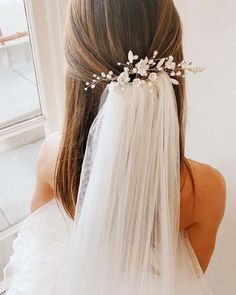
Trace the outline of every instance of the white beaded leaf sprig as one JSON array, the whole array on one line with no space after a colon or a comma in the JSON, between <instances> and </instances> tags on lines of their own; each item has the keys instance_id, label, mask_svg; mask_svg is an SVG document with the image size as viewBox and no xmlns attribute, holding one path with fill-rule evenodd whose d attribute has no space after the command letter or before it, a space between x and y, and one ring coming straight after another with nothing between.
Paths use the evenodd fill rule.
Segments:
<instances>
[{"instance_id":1,"label":"white beaded leaf sprig","mask_svg":"<svg viewBox=\"0 0 236 295\"><path fill-rule=\"evenodd\" d=\"M187 70L188 71L194 73L202 72L206 68L200 67L191 67L192 62L188 62L184 60L178 64L174 61L174 57L170 55L169 57L158 58L158 52L156 49L154 52L152 58L148 59L148 57L139 61L140 62L135 63L135 61L139 59L138 55L134 55L131 49L128 54L128 60L126 64L122 64L121 62L116 63L120 66L123 66L123 72L120 73L119 76L115 75L111 70L107 74L103 72L99 75L93 74L94 79L90 82L86 82L86 87L83 89L86 91L90 88L94 88L100 82L107 81L105 82L117 81L121 86L125 86L127 84L131 81L130 75L134 76L133 83L134 85L138 86L146 82L144 80L154 81L157 79L158 73L165 71L169 75L171 83L175 85L179 85L178 80L174 77L184 77Z\"/></svg>"}]
</instances>

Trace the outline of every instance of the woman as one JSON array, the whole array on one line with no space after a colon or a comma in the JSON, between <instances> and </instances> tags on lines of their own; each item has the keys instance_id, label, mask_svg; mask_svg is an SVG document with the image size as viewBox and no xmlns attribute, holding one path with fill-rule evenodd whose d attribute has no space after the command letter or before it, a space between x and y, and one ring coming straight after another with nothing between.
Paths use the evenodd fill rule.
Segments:
<instances>
[{"instance_id":1,"label":"woman","mask_svg":"<svg viewBox=\"0 0 236 295\"><path fill-rule=\"evenodd\" d=\"M223 216L225 203L225 183L220 173L212 167L186 158L184 150L185 110L185 71L199 71L183 61L182 32L180 19L172 0L129 1L102 0L98 1L84 0L71 0L69 7L66 31L66 57L68 66L66 80L67 102L63 134L53 134L46 139L40 151L37 163L37 179L32 202L32 215L26 220L15 243L15 252L5 272L14 276L8 294L123 294L212 294L203 277L214 249L217 231Z\"/></svg>"}]
</instances>

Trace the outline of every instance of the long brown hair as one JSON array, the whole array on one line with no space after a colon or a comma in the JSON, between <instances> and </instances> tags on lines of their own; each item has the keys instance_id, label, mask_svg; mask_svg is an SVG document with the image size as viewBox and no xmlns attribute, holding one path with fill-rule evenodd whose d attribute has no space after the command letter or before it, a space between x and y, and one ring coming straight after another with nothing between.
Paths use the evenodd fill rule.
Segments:
<instances>
[{"instance_id":1,"label":"long brown hair","mask_svg":"<svg viewBox=\"0 0 236 295\"><path fill-rule=\"evenodd\" d=\"M140 57L152 56L154 50L158 50L160 57L173 55L177 62L183 61L182 31L180 18L172 0L118 0L70 0L66 27L65 50L68 68L66 79L66 109L63 133L55 174L55 182L56 194L69 216L74 217L81 170L89 129L98 111L101 94L106 85L102 83L94 89L84 90L85 82L91 80L93 73L97 74L111 70L118 75L120 71L117 61L126 62L129 49ZM174 86L177 100L180 129L180 139L181 161L184 157L184 102L185 92L184 79L179 77L180 86Z\"/></svg>"}]
</instances>

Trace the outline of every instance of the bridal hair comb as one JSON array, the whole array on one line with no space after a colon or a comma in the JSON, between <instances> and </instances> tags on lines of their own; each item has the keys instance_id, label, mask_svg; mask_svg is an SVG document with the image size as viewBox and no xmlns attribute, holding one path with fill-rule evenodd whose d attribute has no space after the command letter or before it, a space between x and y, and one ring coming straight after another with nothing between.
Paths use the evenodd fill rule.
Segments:
<instances>
[{"instance_id":1,"label":"bridal hair comb","mask_svg":"<svg viewBox=\"0 0 236 295\"><path fill-rule=\"evenodd\" d=\"M120 62L116 63L120 66L123 66L123 72L120 73L119 76L115 75L111 70L107 74L102 71L101 75L93 74L93 80L89 82L86 82L86 87L83 89L86 91L90 88L95 88L98 82L109 81L107 82L117 81L122 87L129 83L133 79L133 84L138 86L142 84L147 80L151 82L156 80L158 73L165 71L169 75L171 83L175 85L180 85L176 77L184 77L187 70L188 71L194 73L202 72L206 68L200 67L191 67L192 62L188 62L184 60L178 64L174 61L174 57L170 55L169 57L158 58L158 52L156 49L154 52L152 58L148 59L148 57L139 61L140 62L135 63L135 61L139 59L138 55L134 55L131 49L128 54L128 60L126 64Z\"/></svg>"}]
</instances>

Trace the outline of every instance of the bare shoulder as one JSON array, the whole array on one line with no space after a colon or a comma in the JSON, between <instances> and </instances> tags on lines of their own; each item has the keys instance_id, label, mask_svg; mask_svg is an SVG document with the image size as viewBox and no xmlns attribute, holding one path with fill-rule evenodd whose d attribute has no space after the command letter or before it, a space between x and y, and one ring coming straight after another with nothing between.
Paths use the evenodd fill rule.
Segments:
<instances>
[{"instance_id":1,"label":"bare shoulder","mask_svg":"<svg viewBox=\"0 0 236 295\"><path fill-rule=\"evenodd\" d=\"M217 224L219 224L223 216L225 207L226 193L226 186L224 176L215 168L207 164L188 159L188 162L191 168L193 176L194 181L195 197L195 206L196 204L195 213L195 217L196 221L203 220Z\"/></svg>"},{"instance_id":2,"label":"bare shoulder","mask_svg":"<svg viewBox=\"0 0 236 295\"><path fill-rule=\"evenodd\" d=\"M36 178L31 204L31 212L33 212L48 202L55 197L53 185L54 181L54 173L58 154L60 145L61 137L60 133L58 132L50 135L46 137L42 144L38 154L36 166Z\"/></svg>"},{"instance_id":3,"label":"bare shoulder","mask_svg":"<svg viewBox=\"0 0 236 295\"><path fill-rule=\"evenodd\" d=\"M214 250L216 241L217 233L224 214L226 195L226 187L223 175L215 168L209 165L187 159L188 163L190 167L194 185L195 198L194 199L194 214L193 223L188 227L189 239L203 272L205 272L207 268Z\"/></svg>"},{"instance_id":4,"label":"bare shoulder","mask_svg":"<svg viewBox=\"0 0 236 295\"><path fill-rule=\"evenodd\" d=\"M53 187L53 180L56 163L60 145L61 137L61 133L59 132L54 132L46 137L43 142L40 149L37 162L37 169L38 167L40 171L41 169L41 173L45 180L46 181Z\"/></svg>"}]
</instances>

